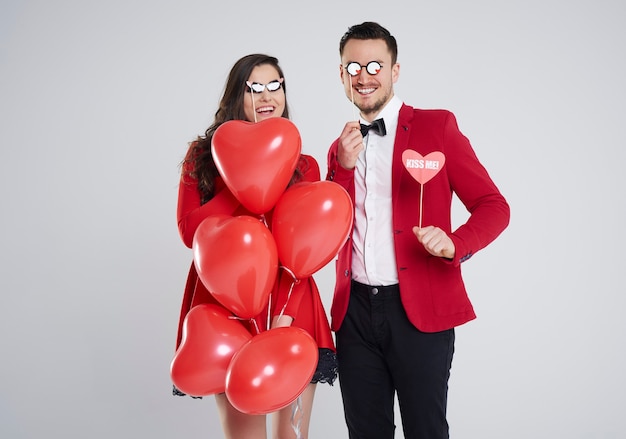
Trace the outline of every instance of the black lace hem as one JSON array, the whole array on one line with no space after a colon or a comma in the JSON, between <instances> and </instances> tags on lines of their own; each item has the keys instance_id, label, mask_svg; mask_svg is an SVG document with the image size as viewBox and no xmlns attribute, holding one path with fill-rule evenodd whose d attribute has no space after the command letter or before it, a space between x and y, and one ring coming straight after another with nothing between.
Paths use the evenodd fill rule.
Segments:
<instances>
[{"instance_id":1,"label":"black lace hem","mask_svg":"<svg viewBox=\"0 0 626 439\"><path fill-rule=\"evenodd\" d=\"M310 383L327 383L332 386L338 375L338 363L336 354L333 350L326 348L320 348L318 362L316 370Z\"/></svg>"},{"instance_id":2,"label":"black lace hem","mask_svg":"<svg viewBox=\"0 0 626 439\"><path fill-rule=\"evenodd\" d=\"M326 383L332 386L338 375L338 365L336 353L332 350L327 348L320 348L319 351L318 363L314 374L311 380L311 383ZM189 396L194 399L202 399L202 396L196 396L188 395L180 390L174 385L172 385L172 395L177 396Z\"/></svg>"},{"instance_id":3,"label":"black lace hem","mask_svg":"<svg viewBox=\"0 0 626 439\"><path fill-rule=\"evenodd\" d=\"M189 396L194 399L201 399L204 397L200 396L196 396L188 395L185 393L181 391L174 385L172 385L172 395L177 396Z\"/></svg>"}]
</instances>

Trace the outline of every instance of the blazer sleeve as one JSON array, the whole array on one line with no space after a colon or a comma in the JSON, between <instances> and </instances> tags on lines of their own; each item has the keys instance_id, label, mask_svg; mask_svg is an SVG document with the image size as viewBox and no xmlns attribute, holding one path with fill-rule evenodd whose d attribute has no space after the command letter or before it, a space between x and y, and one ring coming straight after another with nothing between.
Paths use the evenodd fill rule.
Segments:
<instances>
[{"instance_id":1,"label":"blazer sleeve","mask_svg":"<svg viewBox=\"0 0 626 439\"><path fill-rule=\"evenodd\" d=\"M510 208L507 202L490 177L486 169L479 161L467 138L459 130L456 119L449 111L444 127L444 143L446 147L446 153L449 179L451 187L470 214L468 220L452 232L451 236L456 248L453 264L457 265L468 259L475 253L489 244L508 226L510 215Z\"/></svg>"},{"instance_id":2,"label":"blazer sleeve","mask_svg":"<svg viewBox=\"0 0 626 439\"><path fill-rule=\"evenodd\" d=\"M333 142L329 150L327 157L327 167L328 165L326 180L335 182L343 187L351 196L353 198L355 189L354 184L354 169L350 170L343 168L339 163L337 159L338 139Z\"/></svg>"}]
</instances>

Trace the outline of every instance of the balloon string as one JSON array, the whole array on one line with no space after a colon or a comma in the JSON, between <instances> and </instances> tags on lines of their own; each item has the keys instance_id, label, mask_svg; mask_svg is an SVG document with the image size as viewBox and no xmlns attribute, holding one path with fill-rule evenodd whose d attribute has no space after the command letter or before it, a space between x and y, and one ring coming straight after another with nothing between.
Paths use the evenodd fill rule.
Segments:
<instances>
[{"instance_id":1,"label":"balloon string","mask_svg":"<svg viewBox=\"0 0 626 439\"><path fill-rule=\"evenodd\" d=\"M293 291L294 286L300 282L300 281L290 269L284 266L280 266L282 268L292 276L292 282L290 286L289 291L286 302L285 303L280 313L278 318L280 319L283 315L290 299Z\"/></svg>"},{"instance_id":2,"label":"balloon string","mask_svg":"<svg viewBox=\"0 0 626 439\"><path fill-rule=\"evenodd\" d=\"M267 321L266 325L267 325L266 329L269 330L271 327L271 310L272 294L270 294L268 298L267 315Z\"/></svg>"},{"instance_id":3,"label":"balloon string","mask_svg":"<svg viewBox=\"0 0 626 439\"><path fill-rule=\"evenodd\" d=\"M301 405L302 401L300 395L292 405L291 421L291 425L296 435L296 439L302 439L301 426L302 416L299 417L296 422L296 417L298 412L302 412Z\"/></svg>"},{"instance_id":4,"label":"balloon string","mask_svg":"<svg viewBox=\"0 0 626 439\"><path fill-rule=\"evenodd\" d=\"M256 321L254 318L246 319L240 317L235 315L229 315L228 318L229 319L242 321L247 320L251 321L257 334L259 334L260 333L257 322Z\"/></svg>"},{"instance_id":5,"label":"balloon string","mask_svg":"<svg viewBox=\"0 0 626 439\"><path fill-rule=\"evenodd\" d=\"M257 334L257 335L261 333L260 332L258 326L258 325L255 319L251 318L253 319L250 319L254 327Z\"/></svg>"},{"instance_id":6,"label":"balloon string","mask_svg":"<svg viewBox=\"0 0 626 439\"><path fill-rule=\"evenodd\" d=\"M419 221L419 228L423 227L422 226L422 222L423 198L424 185L422 183L420 186L420 196Z\"/></svg>"},{"instance_id":7,"label":"balloon string","mask_svg":"<svg viewBox=\"0 0 626 439\"><path fill-rule=\"evenodd\" d=\"M269 228L265 214L261 214L260 217L260 221L268 228Z\"/></svg>"},{"instance_id":8,"label":"balloon string","mask_svg":"<svg viewBox=\"0 0 626 439\"><path fill-rule=\"evenodd\" d=\"M291 297L292 291L293 293L293 288L295 284L295 282L292 282L290 286L289 292L287 298L287 299L278 317L279 319L283 316L288 303Z\"/></svg>"}]
</instances>

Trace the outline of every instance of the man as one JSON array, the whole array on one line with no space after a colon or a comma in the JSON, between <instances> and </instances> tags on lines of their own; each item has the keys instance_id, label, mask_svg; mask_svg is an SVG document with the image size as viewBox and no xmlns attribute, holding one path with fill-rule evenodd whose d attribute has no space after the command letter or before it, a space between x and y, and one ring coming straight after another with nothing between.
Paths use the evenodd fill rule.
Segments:
<instances>
[{"instance_id":1,"label":"man","mask_svg":"<svg viewBox=\"0 0 626 439\"><path fill-rule=\"evenodd\" d=\"M448 382L454 349L454 328L476 318L462 281L460 264L494 240L509 224L509 206L477 158L467 138L459 131L454 115L449 111L415 109L403 103L394 93L393 86L399 76L396 39L383 27L370 21L350 27L340 41L340 73L346 95L360 111L360 119L369 131L362 131L359 121L348 122L328 153L328 179L337 182L349 192L355 205L354 227L350 238L338 255L335 291L331 309L332 329L336 331L340 382L346 422L351 438L387 439L394 436L394 397L397 393L405 438L449 438L446 416ZM445 159L437 174L424 184L414 179L404 165L402 155L405 150L412 150L424 157L433 152L442 153ZM466 223L452 232L450 218L453 192L471 213Z\"/></svg>"}]
</instances>

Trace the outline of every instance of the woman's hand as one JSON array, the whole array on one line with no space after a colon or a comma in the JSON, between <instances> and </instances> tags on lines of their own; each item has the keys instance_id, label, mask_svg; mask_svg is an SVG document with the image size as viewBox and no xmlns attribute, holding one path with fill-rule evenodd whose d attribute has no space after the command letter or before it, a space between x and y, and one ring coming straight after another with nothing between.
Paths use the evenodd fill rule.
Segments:
<instances>
[{"instance_id":1,"label":"woman's hand","mask_svg":"<svg viewBox=\"0 0 626 439\"><path fill-rule=\"evenodd\" d=\"M280 327L288 327L292 325L293 319L291 316L285 315L281 315L283 316L275 316L273 319L271 327L273 328Z\"/></svg>"}]
</instances>

